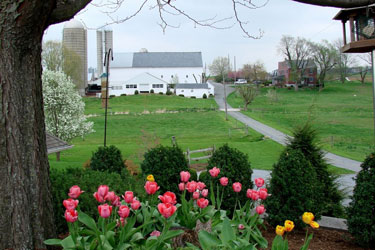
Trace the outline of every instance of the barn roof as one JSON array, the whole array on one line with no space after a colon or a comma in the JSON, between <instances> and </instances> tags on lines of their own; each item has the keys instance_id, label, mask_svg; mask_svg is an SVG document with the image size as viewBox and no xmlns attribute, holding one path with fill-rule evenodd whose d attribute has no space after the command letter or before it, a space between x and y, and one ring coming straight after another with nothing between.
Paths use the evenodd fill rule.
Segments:
<instances>
[{"instance_id":1,"label":"barn roof","mask_svg":"<svg viewBox=\"0 0 375 250\"><path fill-rule=\"evenodd\" d=\"M208 84L204 83L199 84L187 83L185 84L176 84L175 87L177 89L208 89Z\"/></svg>"},{"instance_id":2,"label":"barn roof","mask_svg":"<svg viewBox=\"0 0 375 250\"><path fill-rule=\"evenodd\" d=\"M140 74L126 81L125 84L140 84L144 83L159 84L164 84L168 83L154 76L153 75L146 72L141 74Z\"/></svg>"}]
</instances>

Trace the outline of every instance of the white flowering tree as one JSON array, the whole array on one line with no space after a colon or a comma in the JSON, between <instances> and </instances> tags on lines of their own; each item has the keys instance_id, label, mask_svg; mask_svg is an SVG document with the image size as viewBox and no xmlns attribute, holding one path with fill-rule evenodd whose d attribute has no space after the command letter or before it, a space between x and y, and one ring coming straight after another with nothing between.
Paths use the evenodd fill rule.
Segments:
<instances>
[{"instance_id":1,"label":"white flowering tree","mask_svg":"<svg viewBox=\"0 0 375 250\"><path fill-rule=\"evenodd\" d=\"M43 94L46 130L50 133L58 137L63 140L68 141L76 137L83 137L85 134L93 132L93 122L87 122L84 113L84 109L85 105L82 99L70 78L66 76L63 72L46 70L42 74Z\"/></svg>"}]
</instances>

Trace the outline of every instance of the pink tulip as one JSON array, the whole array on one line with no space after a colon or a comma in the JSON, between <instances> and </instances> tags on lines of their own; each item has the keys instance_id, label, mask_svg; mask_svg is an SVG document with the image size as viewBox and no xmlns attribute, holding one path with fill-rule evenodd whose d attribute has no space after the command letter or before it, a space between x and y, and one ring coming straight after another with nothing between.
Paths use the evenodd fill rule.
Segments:
<instances>
[{"instance_id":1,"label":"pink tulip","mask_svg":"<svg viewBox=\"0 0 375 250\"><path fill-rule=\"evenodd\" d=\"M228 184L228 178L226 177L221 177L220 180L220 184L223 186L227 186Z\"/></svg>"},{"instance_id":2,"label":"pink tulip","mask_svg":"<svg viewBox=\"0 0 375 250\"><path fill-rule=\"evenodd\" d=\"M104 205L99 205L98 207L99 215L104 218L108 218L110 215L112 211L112 206L110 206L107 204L102 204Z\"/></svg>"},{"instance_id":3,"label":"pink tulip","mask_svg":"<svg viewBox=\"0 0 375 250\"><path fill-rule=\"evenodd\" d=\"M201 198L197 200L197 204L199 208L200 207L202 209L208 206L209 201L208 200L204 198Z\"/></svg>"},{"instance_id":4,"label":"pink tulip","mask_svg":"<svg viewBox=\"0 0 375 250\"><path fill-rule=\"evenodd\" d=\"M156 191L160 189L160 188L156 182L152 181L147 181L144 187L147 193L150 195L154 194Z\"/></svg>"},{"instance_id":5,"label":"pink tulip","mask_svg":"<svg viewBox=\"0 0 375 250\"><path fill-rule=\"evenodd\" d=\"M95 192L93 195L98 202L102 203L106 202L105 201L104 197L101 196L97 193L99 192Z\"/></svg>"},{"instance_id":6,"label":"pink tulip","mask_svg":"<svg viewBox=\"0 0 375 250\"><path fill-rule=\"evenodd\" d=\"M121 218L127 218L129 216L130 210L126 205L121 205L119 208L118 213Z\"/></svg>"},{"instance_id":7,"label":"pink tulip","mask_svg":"<svg viewBox=\"0 0 375 250\"><path fill-rule=\"evenodd\" d=\"M133 199L133 202L131 204L131 208L134 210L138 210L141 205L140 201L136 200L137 199Z\"/></svg>"},{"instance_id":8,"label":"pink tulip","mask_svg":"<svg viewBox=\"0 0 375 250\"><path fill-rule=\"evenodd\" d=\"M181 171L180 173L181 181L185 183L188 182L191 176L189 172L187 171Z\"/></svg>"},{"instance_id":9,"label":"pink tulip","mask_svg":"<svg viewBox=\"0 0 375 250\"><path fill-rule=\"evenodd\" d=\"M64 216L65 214L65 218L67 222L71 222L71 223L75 222L78 218L78 212L75 210L66 210Z\"/></svg>"},{"instance_id":10,"label":"pink tulip","mask_svg":"<svg viewBox=\"0 0 375 250\"><path fill-rule=\"evenodd\" d=\"M169 203L173 205L176 204L177 200L176 202L176 196L173 192L167 191L163 196L159 195L158 197L161 201L163 203Z\"/></svg>"},{"instance_id":11,"label":"pink tulip","mask_svg":"<svg viewBox=\"0 0 375 250\"><path fill-rule=\"evenodd\" d=\"M75 200L71 198L68 199L63 201L63 203L64 207L68 210L75 210L75 209L77 206L79 202L78 200Z\"/></svg>"},{"instance_id":12,"label":"pink tulip","mask_svg":"<svg viewBox=\"0 0 375 250\"><path fill-rule=\"evenodd\" d=\"M124 195L122 196L125 201L125 202L129 204L133 202L134 195L132 191L126 191Z\"/></svg>"},{"instance_id":13,"label":"pink tulip","mask_svg":"<svg viewBox=\"0 0 375 250\"><path fill-rule=\"evenodd\" d=\"M169 203L159 203L158 205L158 209L160 213L163 217L168 218L174 214L177 209L177 207Z\"/></svg>"},{"instance_id":14,"label":"pink tulip","mask_svg":"<svg viewBox=\"0 0 375 250\"><path fill-rule=\"evenodd\" d=\"M81 191L79 186L75 185L71 187L68 194L70 198L75 199L77 199L80 195L80 194L84 192L85 191Z\"/></svg>"},{"instance_id":15,"label":"pink tulip","mask_svg":"<svg viewBox=\"0 0 375 250\"><path fill-rule=\"evenodd\" d=\"M264 184L264 179L262 178L257 178L253 181L255 181L255 184L258 188L263 186Z\"/></svg>"},{"instance_id":16,"label":"pink tulip","mask_svg":"<svg viewBox=\"0 0 375 250\"><path fill-rule=\"evenodd\" d=\"M114 191L109 191L111 192L108 192L106 196L103 198L107 201L112 202L114 199L115 201L116 195Z\"/></svg>"},{"instance_id":17,"label":"pink tulip","mask_svg":"<svg viewBox=\"0 0 375 250\"><path fill-rule=\"evenodd\" d=\"M185 183L181 182L181 184L180 182L178 186L180 191L184 191L185 189Z\"/></svg>"},{"instance_id":18,"label":"pink tulip","mask_svg":"<svg viewBox=\"0 0 375 250\"><path fill-rule=\"evenodd\" d=\"M233 191L238 193L239 192L240 192L242 188L242 184L238 182L234 182L236 183L233 183L232 188L233 186Z\"/></svg>"},{"instance_id":19,"label":"pink tulip","mask_svg":"<svg viewBox=\"0 0 375 250\"><path fill-rule=\"evenodd\" d=\"M259 196L259 198L263 200L264 200L268 197L268 193L266 188L260 188L259 192L258 190Z\"/></svg>"},{"instance_id":20,"label":"pink tulip","mask_svg":"<svg viewBox=\"0 0 375 250\"><path fill-rule=\"evenodd\" d=\"M264 205L260 205L256 207L256 212L260 215L264 213L266 209L265 210Z\"/></svg>"},{"instance_id":21,"label":"pink tulip","mask_svg":"<svg viewBox=\"0 0 375 250\"><path fill-rule=\"evenodd\" d=\"M205 183L201 182L197 182L197 189L201 191L202 190L206 187Z\"/></svg>"},{"instance_id":22,"label":"pink tulip","mask_svg":"<svg viewBox=\"0 0 375 250\"><path fill-rule=\"evenodd\" d=\"M193 181L186 183L186 184L185 186L187 191L191 193L195 192L197 189L197 183L194 181Z\"/></svg>"},{"instance_id":23,"label":"pink tulip","mask_svg":"<svg viewBox=\"0 0 375 250\"><path fill-rule=\"evenodd\" d=\"M155 230L149 235L152 236L159 237L161 233L160 232L160 231Z\"/></svg>"},{"instance_id":24,"label":"pink tulip","mask_svg":"<svg viewBox=\"0 0 375 250\"><path fill-rule=\"evenodd\" d=\"M254 201L259 199L259 192L255 190L249 189L247 191L247 197L250 199L254 200Z\"/></svg>"},{"instance_id":25,"label":"pink tulip","mask_svg":"<svg viewBox=\"0 0 375 250\"><path fill-rule=\"evenodd\" d=\"M106 185L100 185L97 192L98 192L98 195L104 198L107 194L109 190L109 187Z\"/></svg>"},{"instance_id":26,"label":"pink tulip","mask_svg":"<svg viewBox=\"0 0 375 250\"><path fill-rule=\"evenodd\" d=\"M111 202L112 205L117 207L121 206L120 197L116 195L115 197Z\"/></svg>"},{"instance_id":27,"label":"pink tulip","mask_svg":"<svg viewBox=\"0 0 375 250\"><path fill-rule=\"evenodd\" d=\"M220 171L220 169L216 167L215 167L211 169L210 168L209 172L211 176L215 178L216 177L219 175Z\"/></svg>"},{"instance_id":28,"label":"pink tulip","mask_svg":"<svg viewBox=\"0 0 375 250\"><path fill-rule=\"evenodd\" d=\"M208 189L204 189L201 191L201 195L204 197L207 197L208 193Z\"/></svg>"},{"instance_id":29,"label":"pink tulip","mask_svg":"<svg viewBox=\"0 0 375 250\"><path fill-rule=\"evenodd\" d=\"M238 227L239 230L242 230L246 227L242 224L239 224Z\"/></svg>"},{"instance_id":30,"label":"pink tulip","mask_svg":"<svg viewBox=\"0 0 375 250\"><path fill-rule=\"evenodd\" d=\"M193 199L196 200L200 197L200 193L197 191L195 192L193 192Z\"/></svg>"}]
</instances>

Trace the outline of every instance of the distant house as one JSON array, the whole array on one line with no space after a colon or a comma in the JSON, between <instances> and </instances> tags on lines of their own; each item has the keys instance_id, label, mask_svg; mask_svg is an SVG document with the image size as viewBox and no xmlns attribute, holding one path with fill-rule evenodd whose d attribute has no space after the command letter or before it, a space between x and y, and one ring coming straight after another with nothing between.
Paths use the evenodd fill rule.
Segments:
<instances>
[{"instance_id":1,"label":"distant house","mask_svg":"<svg viewBox=\"0 0 375 250\"><path fill-rule=\"evenodd\" d=\"M165 94L167 91L167 87L168 83L148 73L142 73L128 80L120 82L110 82L109 95L120 96L123 94L130 95L134 95L136 90L139 93L148 93L152 92L151 89L155 93L161 93Z\"/></svg>"},{"instance_id":2,"label":"distant house","mask_svg":"<svg viewBox=\"0 0 375 250\"><path fill-rule=\"evenodd\" d=\"M120 86L129 80L134 78L144 73L147 73L167 83L201 83L203 71L202 52L145 52L129 53L115 53L113 57L113 62L110 63L110 71L109 78L110 86ZM152 90L148 87L148 91Z\"/></svg>"},{"instance_id":3,"label":"distant house","mask_svg":"<svg viewBox=\"0 0 375 250\"><path fill-rule=\"evenodd\" d=\"M203 97L205 93L208 98L210 95L214 95L214 87L213 85L209 83L195 84L188 83L186 84L176 84L175 87L176 95L182 95L186 97L190 97L203 98Z\"/></svg>"},{"instance_id":4,"label":"distant house","mask_svg":"<svg viewBox=\"0 0 375 250\"><path fill-rule=\"evenodd\" d=\"M315 64L312 60L303 60L299 66L300 69L296 72L293 72L292 68L289 61L286 60L278 63L278 68L276 72L274 70L272 80L274 85L282 85L289 86L294 85L298 82L298 84L303 85L309 86L317 84L317 68ZM299 82L295 79L301 80Z\"/></svg>"}]
</instances>

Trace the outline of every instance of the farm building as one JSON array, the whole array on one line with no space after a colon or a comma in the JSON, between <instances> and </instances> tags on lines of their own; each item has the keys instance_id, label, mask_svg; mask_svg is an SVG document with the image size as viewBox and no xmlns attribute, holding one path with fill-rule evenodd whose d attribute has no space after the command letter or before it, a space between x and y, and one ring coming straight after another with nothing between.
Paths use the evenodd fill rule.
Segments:
<instances>
[{"instance_id":1,"label":"farm building","mask_svg":"<svg viewBox=\"0 0 375 250\"><path fill-rule=\"evenodd\" d=\"M203 98L204 94L206 94L207 98L210 94L214 96L214 87L213 85L209 83L195 84L189 83L185 83L187 84L176 84L175 88L176 94L177 95L182 95L186 97L190 97Z\"/></svg>"},{"instance_id":2,"label":"farm building","mask_svg":"<svg viewBox=\"0 0 375 250\"><path fill-rule=\"evenodd\" d=\"M286 60L278 63L278 69L275 71L273 73L272 81L274 85L280 85L291 86L295 84L298 78L299 84L309 86L313 86L317 84L317 67L312 60L304 60L299 62L293 61L294 64L299 64L294 67L298 67L297 73L293 71L291 64L289 61Z\"/></svg>"},{"instance_id":3,"label":"farm building","mask_svg":"<svg viewBox=\"0 0 375 250\"><path fill-rule=\"evenodd\" d=\"M123 94L130 95L134 95L136 90L139 93L150 93L152 89L154 93L158 93L162 92L164 95L167 91L167 87L168 83L148 73L142 73L128 80L120 82L110 82L109 95L120 96Z\"/></svg>"},{"instance_id":4,"label":"farm building","mask_svg":"<svg viewBox=\"0 0 375 250\"><path fill-rule=\"evenodd\" d=\"M113 57L113 62L110 63L110 73L109 78L110 86L120 86L126 81L135 77L143 73L148 73L151 75L168 83L201 83L202 81L203 65L201 52L149 52L128 53L115 53Z\"/></svg>"}]
</instances>

